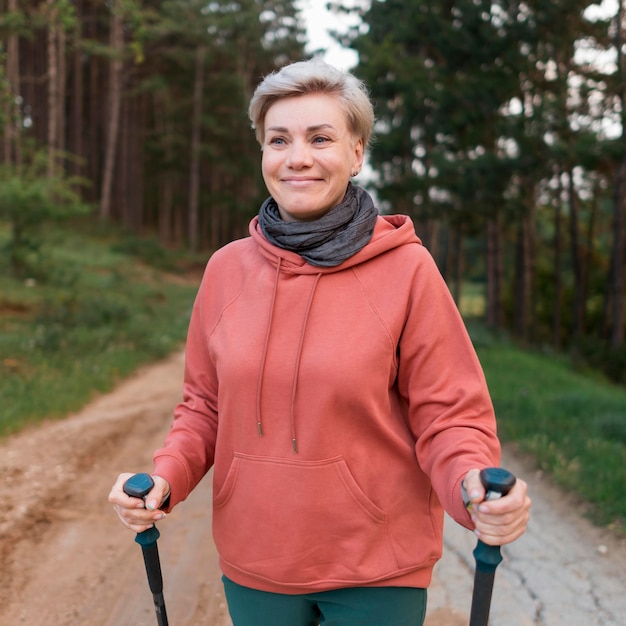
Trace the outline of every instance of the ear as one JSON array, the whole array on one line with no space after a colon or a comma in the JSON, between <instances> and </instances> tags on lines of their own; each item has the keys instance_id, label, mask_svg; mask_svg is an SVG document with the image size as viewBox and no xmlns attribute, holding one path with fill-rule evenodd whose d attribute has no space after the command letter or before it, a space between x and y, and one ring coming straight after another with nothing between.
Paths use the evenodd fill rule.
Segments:
<instances>
[{"instance_id":1,"label":"ear","mask_svg":"<svg viewBox=\"0 0 626 626\"><path fill-rule=\"evenodd\" d=\"M362 168L364 157L364 149L363 140L359 138L355 141L354 148L354 152L353 171L360 171Z\"/></svg>"}]
</instances>

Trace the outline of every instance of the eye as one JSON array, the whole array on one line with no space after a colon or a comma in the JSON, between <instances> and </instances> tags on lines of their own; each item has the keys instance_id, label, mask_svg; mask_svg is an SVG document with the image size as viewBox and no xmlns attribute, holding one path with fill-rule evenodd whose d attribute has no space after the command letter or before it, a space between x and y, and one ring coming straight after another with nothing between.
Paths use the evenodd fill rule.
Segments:
<instances>
[{"instance_id":1,"label":"eye","mask_svg":"<svg viewBox=\"0 0 626 626\"><path fill-rule=\"evenodd\" d=\"M329 142L330 140L329 138L325 136L318 135L313 138L313 143L316 144L323 144Z\"/></svg>"},{"instance_id":2,"label":"eye","mask_svg":"<svg viewBox=\"0 0 626 626\"><path fill-rule=\"evenodd\" d=\"M277 136L268 139L268 144L280 146L285 144L286 142L284 138L279 136Z\"/></svg>"}]
</instances>

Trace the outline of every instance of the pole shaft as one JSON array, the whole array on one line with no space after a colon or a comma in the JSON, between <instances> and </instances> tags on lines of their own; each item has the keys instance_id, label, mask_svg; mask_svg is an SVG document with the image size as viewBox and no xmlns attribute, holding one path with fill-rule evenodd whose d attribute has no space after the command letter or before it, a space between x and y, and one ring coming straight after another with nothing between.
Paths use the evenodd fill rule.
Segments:
<instances>
[{"instance_id":1,"label":"pole shaft","mask_svg":"<svg viewBox=\"0 0 626 626\"><path fill-rule=\"evenodd\" d=\"M476 570L474 582L474 594L473 594L469 626L487 626L489 617L494 578L494 573L487 573Z\"/></svg>"},{"instance_id":2,"label":"pole shaft","mask_svg":"<svg viewBox=\"0 0 626 626\"><path fill-rule=\"evenodd\" d=\"M153 594L154 607L157 619L157 626L168 626L168 620L165 606L164 597L162 593Z\"/></svg>"}]
</instances>

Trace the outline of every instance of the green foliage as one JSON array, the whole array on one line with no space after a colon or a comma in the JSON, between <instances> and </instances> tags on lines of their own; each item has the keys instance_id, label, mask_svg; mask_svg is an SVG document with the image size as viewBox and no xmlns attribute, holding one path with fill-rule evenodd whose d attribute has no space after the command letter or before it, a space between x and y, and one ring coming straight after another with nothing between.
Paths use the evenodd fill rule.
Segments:
<instances>
[{"instance_id":1,"label":"green foliage","mask_svg":"<svg viewBox=\"0 0 626 626\"><path fill-rule=\"evenodd\" d=\"M612 526L622 532L626 529L626 413L626 389L608 384L599 377L575 372L565 359L543 354L522 351L509 342L492 337L486 341L482 339L475 343L487 378L497 415L500 435L503 441L513 443L523 451L531 453L541 468L551 474L559 485L573 492L589 504L588 513L598 523Z\"/></svg>"},{"instance_id":2,"label":"green foliage","mask_svg":"<svg viewBox=\"0 0 626 626\"><path fill-rule=\"evenodd\" d=\"M112 251L129 255L141 260L149 265L163 270L167 270L171 271L176 269L175 259L181 254L176 255L169 252L162 246L156 238L152 237L140 237L133 234L129 234L112 247Z\"/></svg>"},{"instance_id":3,"label":"green foliage","mask_svg":"<svg viewBox=\"0 0 626 626\"><path fill-rule=\"evenodd\" d=\"M616 383L626 386L626 350L622 347L615 347L608 345L604 340L591 336L587 335L577 338L571 349L574 360L582 363L585 365L604 372L608 378Z\"/></svg>"},{"instance_id":4,"label":"green foliage","mask_svg":"<svg viewBox=\"0 0 626 626\"><path fill-rule=\"evenodd\" d=\"M22 32L26 25L26 14L22 11L9 11L5 10L0 16L0 32L5 33L18 32Z\"/></svg>"},{"instance_id":5,"label":"green foliage","mask_svg":"<svg viewBox=\"0 0 626 626\"><path fill-rule=\"evenodd\" d=\"M78 180L67 178L64 174L48 173L48 155L41 151L35 153L30 163L24 166L0 165L0 220L10 224L11 236L3 251L9 258L9 269L16 278L36 277L42 280L47 275L46 261L42 254L46 231L51 223L59 222L73 216L86 213L89 209L81 200L76 190Z\"/></svg>"},{"instance_id":6,"label":"green foliage","mask_svg":"<svg viewBox=\"0 0 626 626\"><path fill-rule=\"evenodd\" d=\"M55 3L59 21L63 29L68 32L74 28L76 24L76 10L74 4L69 0L56 0Z\"/></svg>"},{"instance_id":7,"label":"green foliage","mask_svg":"<svg viewBox=\"0 0 626 626\"><path fill-rule=\"evenodd\" d=\"M367 29L360 29L349 42L361 55L356 71L370 86L376 105L378 124L372 160L380 175L379 196L390 201L395 210L402 210L420 219L433 217L471 222L473 218L492 214L500 207L512 170L511 158L496 144L502 133L499 109L517 92L519 80L513 68L519 59L519 26L514 17L487 7L485 3L461 0L450 3L434 3L424 0L375 2L362 14ZM466 211L473 204L473 212Z\"/></svg>"},{"instance_id":8,"label":"green foliage","mask_svg":"<svg viewBox=\"0 0 626 626\"><path fill-rule=\"evenodd\" d=\"M17 430L26 424L45 418L63 417L79 408L97 392L107 392L115 383L141 365L163 357L180 345L185 336L191 308L199 280L193 266L194 278L185 279L178 275L156 270L117 250L123 248L120 237L111 232L98 236L91 234L97 230L83 221L83 233L54 226L49 236L53 244L49 256L54 266L66 270L57 280L44 283L35 280L19 281L0 271L0 407L0 436ZM0 241L9 235L0 227Z\"/></svg>"},{"instance_id":9,"label":"green foliage","mask_svg":"<svg viewBox=\"0 0 626 626\"><path fill-rule=\"evenodd\" d=\"M612 268L623 268L624 212L624 133L615 137L624 121L623 50L616 56L615 44L624 39L624 25L616 15L593 19L589 0L561 0L521 3L510 0L455 0L439 3L423 0L374 0L370 2L344 3L343 11L357 11L364 22L339 40L360 54L355 71L368 85L376 105L377 125L370 161L374 169L376 193L385 211L405 213L414 218L418 232L445 274L451 280L452 254L463 262L465 281L483 273L488 284L486 318L536 345L551 343L557 348L573 348L585 353L615 381L623 381L623 314L612 304L623 295L623 281ZM597 344L609 338L620 347L600 349L578 344L585 333ZM464 246L443 248L461 232ZM608 51L616 64L599 62ZM481 237L483 246L467 246Z\"/></svg>"}]
</instances>

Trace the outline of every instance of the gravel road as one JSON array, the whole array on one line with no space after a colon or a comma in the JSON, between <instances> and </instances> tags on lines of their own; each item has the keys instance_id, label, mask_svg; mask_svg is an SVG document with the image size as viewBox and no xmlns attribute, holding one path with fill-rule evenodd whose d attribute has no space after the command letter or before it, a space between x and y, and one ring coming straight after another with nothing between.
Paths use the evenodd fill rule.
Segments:
<instances>
[{"instance_id":1,"label":"gravel road","mask_svg":"<svg viewBox=\"0 0 626 626\"><path fill-rule=\"evenodd\" d=\"M52 421L0 441L0 626L142 626L156 623L139 548L132 534L122 528L105 497L119 471L149 471L152 450L158 446L169 426L172 408L179 399L183 357L178 353L122 382L115 391L96 399L82 411L61 421ZM503 464L529 482L534 514L528 534L503 550L504 561L497 570L492 609L491 626L624 626L626 622L626 541L593 526L580 516L578 506L533 470L530 464L507 449ZM230 626L210 530L211 476L159 526L162 535L159 541L168 614L172 626ZM463 626L467 624L472 592L474 536L447 519L444 557L437 566L430 593L427 626Z\"/></svg>"}]
</instances>

